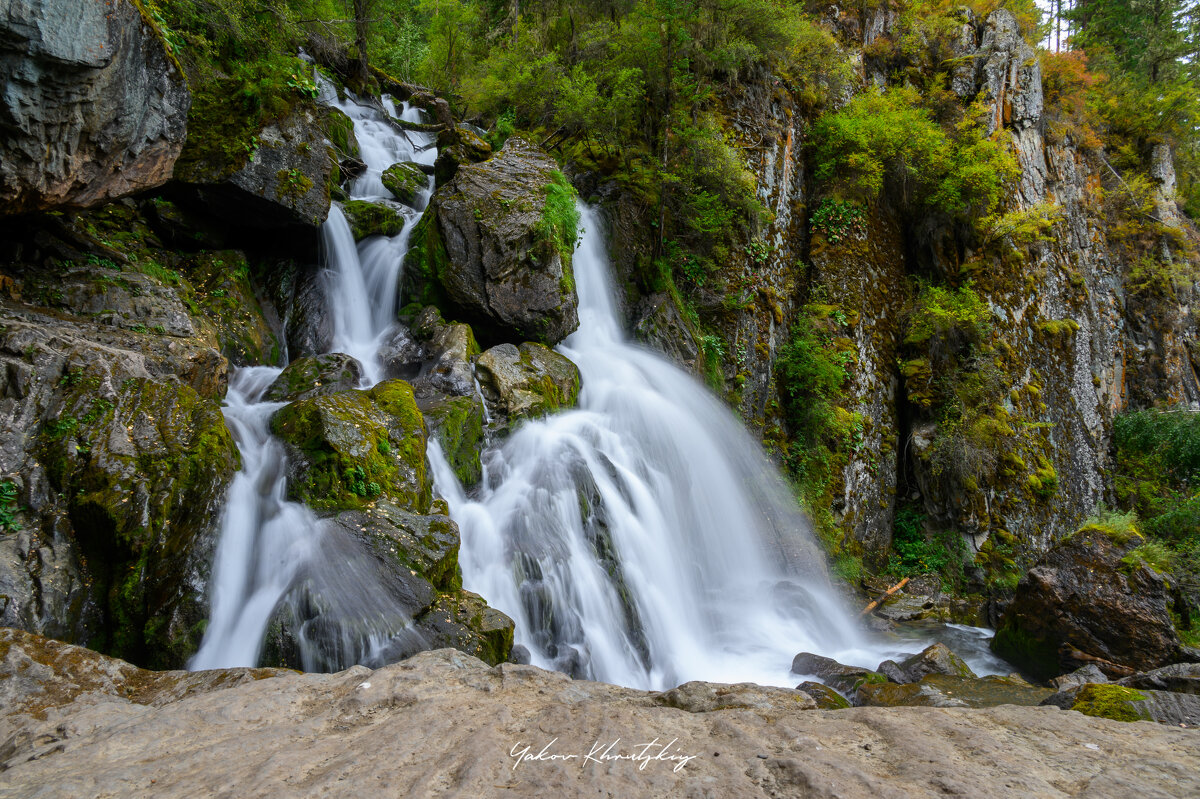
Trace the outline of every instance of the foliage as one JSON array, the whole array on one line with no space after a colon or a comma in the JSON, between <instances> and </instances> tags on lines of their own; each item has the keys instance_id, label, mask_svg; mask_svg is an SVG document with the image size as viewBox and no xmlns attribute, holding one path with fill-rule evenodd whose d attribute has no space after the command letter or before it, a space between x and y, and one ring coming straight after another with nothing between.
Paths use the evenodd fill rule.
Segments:
<instances>
[{"instance_id":1,"label":"foliage","mask_svg":"<svg viewBox=\"0 0 1200 799\"><path fill-rule=\"evenodd\" d=\"M984 341L990 331L992 314L990 308L979 296L969 282L955 290L933 285L926 285L922 287L908 319L907 331L904 340L906 344L924 344L935 340L955 339L957 343L978 345Z\"/></svg>"},{"instance_id":2,"label":"foliage","mask_svg":"<svg viewBox=\"0 0 1200 799\"><path fill-rule=\"evenodd\" d=\"M813 214L811 220L813 233L821 233L831 243L835 244L847 237L865 235L865 215L861 207L849 202L845 202L831 198L825 198Z\"/></svg>"},{"instance_id":3,"label":"foliage","mask_svg":"<svg viewBox=\"0 0 1200 799\"><path fill-rule=\"evenodd\" d=\"M936 122L914 88L895 87L883 92L869 91L852 99L845 107L818 120L813 135L816 146L816 177L832 185L835 191L868 202L878 199L886 188L895 193L903 203L920 203L954 217L973 217L993 213L1009 183L1019 172L1014 158L995 140L988 138L981 127L966 116L949 132Z\"/></svg>"},{"instance_id":4,"label":"foliage","mask_svg":"<svg viewBox=\"0 0 1200 799\"><path fill-rule=\"evenodd\" d=\"M0 532L14 532L21 529L20 524L15 520L14 515L17 510L17 486L10 480L0 482Z\"/></svg>"},{"instance_id":5,"label":"foliage","mask_svg":"<svg viewBox=\"0 0 1200 799\"><path fill-rule=\"evenodd\" d=\"M576 206L576 192L568 179L559 171L555 170L545 188L546 198L542 216L537 227L538 233L558 250L564 261L569 261L575 247L580 219L580 214Z\"/></svg>"}]
</instances>

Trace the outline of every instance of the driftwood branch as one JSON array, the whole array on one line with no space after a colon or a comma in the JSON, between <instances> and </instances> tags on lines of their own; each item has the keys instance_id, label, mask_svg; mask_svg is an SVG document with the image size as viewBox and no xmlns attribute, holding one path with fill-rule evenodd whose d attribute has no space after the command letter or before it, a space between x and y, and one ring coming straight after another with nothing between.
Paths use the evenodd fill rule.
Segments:
<instances>
[{"instance_id":1,"label":"driftwood branch","mask_svg":"<svg viewBox=\"0 0 1200 799\"><path fill-rule=\"evenodd\" d=\"M861 611L860 616L864 616L874 610L885 600L903 587L909 582L909 578L905 577L898 583L890 588L883 594L870 603Z\"/></svg>"}]
</instances>

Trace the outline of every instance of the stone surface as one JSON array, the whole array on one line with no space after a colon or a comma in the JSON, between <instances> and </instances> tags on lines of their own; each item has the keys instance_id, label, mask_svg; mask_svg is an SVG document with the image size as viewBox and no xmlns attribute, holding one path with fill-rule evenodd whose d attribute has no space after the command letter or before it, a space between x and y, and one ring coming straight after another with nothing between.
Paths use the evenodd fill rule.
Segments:
<instances>
[{"instance_id":1,"label":"stone surface","mask_svg":"<svg viewBox=\"0 0 1200 799\"><path fill-rule=\"evenodd\" d=\"M411 162L401 162L388 167L381 175L381 180L385 188L400 202L410 206L414 204L420 194L426 187L428 177L418 164Z\"/></svg>"},{"instance_id":2,"label":"stone surface","mask_svg":"<svg viewBox=\"0 0 1200 799\"><path fill-rule=\"evenodd\" d=\"M1200 695L1135 688L1110 683L1096 684L1088 683L1057 692L1043 700L1042 704L1077 711L1086 715L1123 722L1150 721L1175 727L1200 728Z\"/></svg>"},{"instance_id":3,"label":"stone surface","mask_svg":"<svg viewBox=\"0 0 1200 799\"><path fill-rule=\"evenodd\" d=\"M864 684L857 692L857 705L880 707L995 707L1001 705L1037 706L1052 693L1049 689L1032 686L1020 678L993 676L983 678L930 674L918 682L901 684L885 683Z\"/></svg>"},{"instance_id":4,"label":"stone surface","mask_svg":"<svg viewBox=\"0 0 1200 799\"><path fill-rule=\"evenodd\" d=\"M115 0L103 4L88 0L13 0L0 7L0 72L5 78L0 104L0 215L45 209L63 205L89 206L166 183L183 146L191 97L179 64L168 50L162 34L132 0Z\"/></svg>"},{"instance_id":5,"label":"stone surface","mask_svg":"<svg viewBox=\"0 0 1200 799\"><path fill-rule=\"evenodd\" d=\"M972 678L977 677L963 660L942 643L936 643L897 664L906 677L905 682L920 682L926 675L935 674ZM882 668L876 670L883 672Z\"/></svg>"},{"instance_id":6,"label":"stone surface","mask_svg":"<svg viewBox=\"0 0 1200 799\"><path fill-rule=\"evenodd\" d=\"M701 370L700 348L697 342L698 337L669 294L661 292L643 298L635 308L633 330L636 338L651 348L665 355L685 370L697 373Z\"/></svg>"},{"instance_id":7,"label":"stone surface","mask_svg":"<svg viewBox=\"0 0 1200 799\"><path fill-rule=\"evenodd\" d=\"M361 365L354 357L341 353L330 353L322 355L305 357L292 361L280 374L264 393L262 399L271 402L291 402L338 393L358 388L361 380Z\"/></svg>"},{"instance_id":8,"label":"stone surface","mask_svg":"<svg viewBox=\"0 0 1200 799\"><path fill-rule=\"evenodd\" d=\"M1121 558L1137 541L1118 543L1109 532L1098 526L1086 527L1053 547L1021 580L1015 596L1001 620L992 643L993 651L1039 678L1048 679L1080 665L1076 656L1059 653L1064 647L1139 671L1146 671L1171 662L1177 656L1180 644L1167 608L1168 595L1163 576L1143 564L1131 569L1122 564Z\"/></svg>"},{"instance_id":9,"label":"stone surface","mask_svg":"<svg viewBox=\"0 0 1200 799\"><path fill-rule=\"evenodd\" d=\"M453 180L437 189L421 222L414 231L404 274L404 296L419 302L438 305L453 316L471 324L476 334L491 342L532 340L554 345L578 326L577 303L569 252L564 254L543 221L547 187L554 181L555 164L542 150L514 136L492 160L461 167Z\"/></svg>"},{"instance_id":10,"label":"stone surface","mask_svg":"<svg viewBox=\"0 0 1200 799\"><path fill-rule=\"evenodd\" d=\"M792 673L799 675L814 676L837 691L852 702L856 702L857 691L863 686L870 683L886 683L889 679L881 674L862 667L848 666L829 658L809 653L799 653L794 659L791 668Z\"/></svg>"},{"instance_id":11,"label":"stone surface","mask_svg":"<svg viewBox=\"0 0 1200 799\"><path fill-rule=\"evenodd\" d=\"M294 674L246 670L152 675L71 649L51 658L41 652L47 643L4 631L1 664L4 690L29 699L1 702L4 777L0 795L29 797L94 796L162 797L236 794L242 797L294 795L440 794L470 796L836 796L848 799L911 799L946 795L1163 798L1200 793L1195 763L1196 731L1145 724L1125 724L1046 707L852 709L829 711L797 709L794 691L710 685L704 693L739 695L740 707L695 713L664 705L664 695L581 681L528 666L491 667L454 651L432 652L374 671L359 666L338 674ZM655 741L686 760L584 761L596 742L603 748L620 737L608 754L636 754L636 744ZM549 743L548 754L578 755L570 760L515 760L524 748L534 757Z\"/></svg>"},{"instance_id":12,"label":"stone surface","mask_svg":"<svg viewBox=\"0 0 1200 799\"><path fill-rule=\"evenodd\" d=\"M398 211L383 204L351 199L342 204L342 209L350 226L352 234L356 242L371 236L380 235L389 237L397 235L404 227L404 218Z\"/></svg>"},{"instance_id":13,"label":"stone surface","mask_svg":"<svg viewBox=\"0 0 1200 799\"><path fill-rule=\"evenodd\" d=\"M1140 689L1148 689L1200 695L1200 663L1178 663L1117 680L1115 684ZM1089 680L1093 682L1103 682L1098 680Z\"/></svg>"},{"instance_id":14,"label":"stone surface","mask_svg":"<svg viewBox=\"0 0 1200 799\"><path fill-rule=\"evenodd\" d=\"M506 418L510 424L520 419L540 416L552 411L573 406L576 402L580 386L579 370L572 362L562 355L539 344L526 342L517 347L510 344L502 344L488 350L479 356L476 366L481 388L494 416Z\"/></svg>"},{"instance_id":15,"label":"stone surface","mask_svg":"<svg viewBox=\"0 0 1200 799\"><path fill-rule=\"evenodd\" d=\"M272 431L284 441L289 450L289 496L316 509L357 508L378 498L387 498L416 513L428 512L432 499L432 486L425 455L427 432L410 385L400 380L386 380L367 390L355 390L301 400L285 406L272 418Z\"/></svg>"}]
</instances>

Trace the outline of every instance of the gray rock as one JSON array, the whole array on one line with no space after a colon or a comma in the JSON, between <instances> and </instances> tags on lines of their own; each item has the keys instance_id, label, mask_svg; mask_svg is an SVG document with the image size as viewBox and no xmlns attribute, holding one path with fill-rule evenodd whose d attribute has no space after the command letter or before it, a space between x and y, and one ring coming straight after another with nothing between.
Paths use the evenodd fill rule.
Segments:
<instances>
[{"instance_id":1,"label":"gray rock","mask_svg":"<svg viewBox=\"0 0 1200 799\"><path fill-rule=\"evenodd\" d=\"M337 393L358 388L361 381L361 365L354 357L341 353L329 353L322 355L300 358L289 364L263 394L263 400L271 402L289 402Z\"/></svg>"},{"instance_id":2,"label":"gray rock","mask_svg":"<svg viewBox=\"0 0 1200 799\"><path fill-rule=\"evenodd\" d=\"M1178 663L1120 679L1115 684L1140 689L1146 689L1200 695L1200 663ZM1098 679L1090 682L1100 682Z\"/></svg>"},{"instance_id":3,"label":"gray rock","mask_svg":"<svg viewBox=\"0 0 1200 799\"><path fill-rule=\"evenodd\" d=\"M517 347L510 344L502 344L488 350L479 356L476 366L481 388L494 416L506 418L510 424L520 419L539 416L557 409L573 406L577 399L580 386L579 370L569 359L539 344L527 342Z\"/></svg>"},{"instance_id":4,"label":"gray rock","mask_svg":"<svg viewBox=\"0 0 1200 799\"><path fill-rule=\"evenodd\" d=\"M478 335L493 341L531 340L554 345L578 326L577 301L569 254L542 221L549 186L557 166L542 150L514 136L497 156L485 162L463 166L453 180L437 189L423 218L414 231L410 253L406 260L404 296L439 306L472 325Z\"/></svg>"},{"instance_id":5,"label":"gray rock","mask_svg":"<svg viewBox=\"0 0 1200 799\"><path fill-rule=\"evenodd\" d=\"M1088 715L1120 721L1151 721L1170 726L1200 727L1200 695L1128 687L1112 683L1098 684L1088 683L1067 688L1046 698L1041 704L1054 706L1064 710L1075 710Z\"/></svg>"},{"instance_id":6,"label":"gray rock","mask_svg":"<svg viewBox=\"0 0 1200 799\"><path fill-rule=\"evenodd\" d=\"M1050 681L1052 686L1059 692L1089 683L1100 684L1108 682L1106 675L1094 664L1088 664L1070 673L1057 677Z\"/></svg>"},{"instance_id":7,"label":"gray rock","mask_svg":"<svg viewBox=\"0 0 1200 799\"><path fill-rule=\"evenodd\" d=\"M876 671L886 676L889 680L898 684L904 684L912 681L902 667L894 661L889 659L882 662L877 666Z\"/></svg>"},{"instance_id":8,"label":"gray rock","mask_svg":"<svg viewBox=\"0 0 1200 799\"><path fill-rule=\"evenodd\" d=\"M89 206L166 183L182 149L191 97L177 61L167 50L162 34L131 0L98 3L91 0L13 0L0 9L0 74L6 76L0 106L0 215L65 206Z\"/></svg>"},{"instance_id":9,"label":"gray rock","mask_svg":"<svg viewBox=\"0 0 1200 799\"><path fill-rule=\"evenodd\" d=\"M1200 795L1200 778L1195 769L1195 731L1156 725L1122 724L1047 708L1005 706L985 709L873 708L793 712L795 693L747 686L741 707L695 714L658 704L656 694L570 678L529 666L505 664L494 668L456 651L430 652L375 671L359 666L337 674L292 674L268 670L150 673L80 650L4 629L0 633L0 706L8 744L0 758L5 790L14 795L151 795L158 799L225 793L254 798L295 794L369 795L380 786L427 786L432 763L444 789L466 796L681 796L834 795L855 799L892 799L957 794L989 796L1063 796L1073 790L1111 797ZM654 741L691 760L608 761L601 765L580 762L598 741L603 746L620 737L612 752L635 753L634 743ZM579 756L570 761L516 761L509 752L536 754L554 739L550 753Z\"/></svg>"},{"instance_id":10,"label":"gray rock","mask_svg":"<svg viewBox=\"0 0 1200 799\"><path fill-rule=\"evenodd\" d=\"M850 707L850 703L832 688L821 683L807 681L796 686L796 690L808 695L815 701L817 709L830 710Z\"/></svg>"},{"instance_id":11,"label":"gray rock","mask_svg":"<svg viewBox=\"0 0 1200 799\"><path fill-rule=\"evenodd\" d=\"M425 188L428 181L428 177L419 165L412 162L400 162L389 167L382 173L381 180L386 189L400 202L410 206L414 204L420 194Z\"/></svg>"},{"instance_id":12,"label":"gray rock","mask_svg":"<svg viewBox=\"0 0 1200 799\"><path fill-rule=\"evenodd\" d=\"M733 709L754 709L769 711L781 707L785 710L811 710L817 707L816 701L806 693L791 689L767 687L746 683L728 685L700 682L689 682L655 696L655 700L658 704L692 713L704 713Z\"/></svg>"},{"instance_id":13,"label":"gray rock","mask_svg":"<svg viewBox=\"0 0 1200 799\"><path fill-rule=\"evenodd\" d=\"M809 675L814 676L846 697L857 704L857 693L862 686L872 683L887 683L888 677L865 668L844 665L832 659L810 653L799 653L794 659L791 668L792 673L800 675Z\"/></svg>"},{"instance_id":14,"label":"gray rock","mask_svg":"<svg viewBox=\"0 0 1200 799\"><path fill-rule=\"evenodd\" d=\"M642 298L635 310L634 334L636 338L669 358L687 371L697 372L700 350L695 333L668 293L661 292Z\"/></svg>"},{"instance_id":15,"label":"gray rock","mask_svg":"<svg viewBox=\"0 0 1200 799\"><path fill-rule=\"evenodd\" d=\"M908 682L920 682L926 675L935 674L972 678L977 677L964 661L943 644L939 642L931 645L921 652L902 661L899 666L906 676Z\"/></svg>"}]
</instances>

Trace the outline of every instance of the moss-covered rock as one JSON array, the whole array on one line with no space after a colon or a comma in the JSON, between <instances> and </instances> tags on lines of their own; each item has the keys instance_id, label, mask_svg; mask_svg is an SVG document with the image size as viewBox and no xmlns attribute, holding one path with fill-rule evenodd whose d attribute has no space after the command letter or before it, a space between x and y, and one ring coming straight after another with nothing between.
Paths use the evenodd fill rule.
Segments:
<instances>
[{"instance_id":1,"label":"moss-covered rock","mask_svg":"<svg viewBox=\"0 0 1200 799\"><path fill-rule=\"evenodd\" d=\"M478 395L451 397L429 404L424 411L430 435L436 439L458 479L466 487L470 487L479 481L482 475L481 453L484 446L484 406Z\"/></svg>"},{"instance_id":2,"label":"moss-covered rock","mask_svg":"<svg viewBox=\"0 0 1200 799\"><path fill-rule=\"evenodd\" d=\"M357 508L383 497L406 509L422 513L429 511L433 491L425 457L427 431L409 384L400 380L388 380L367 391L350 391L298 401L282 408L272 420L272 431L287 444L291 455L289 497L318 509Z\"/></svg>"},{"instance_id":3,"label":"moss-covered rock","mask_svg":"<svg viewBox=\"0 0 1200 799\"><path fill-rule=\"evenodd\" d=\"M66 390L44 415L39 434L38 456L54 489L63 495L71 527L105 621L103 632L89 641L89 645L131 660L160 667L181 665L198 645L207 613L202 595L214 551L219 510L227 486L241 461L217 404L174 380L132 377L114 385L106 368L88 367L68 374Z\"/></svg>"},{"instance_id":4,"label":"moss-covered rock","mask_svg":"<svg viewBox=\"0 0 1200 799\"><path fill-rule=\"evenodd\" d=\"M506 661L513 647L515 625L509 617L487 605L483 598L469 591L441 594L432 608L417 620L417 627L429 640L431 648L449 646L477 657L493 666Z\"/></svg>"},{"instance_id":5,"label":"moss-covered rock","mask_svg":"<svg viewBox=\"0 0 1200 799\"><path fill-rule=\"evenodd\" d=\"M394 209L382 204L356 200L343 202L342 207L356 242L370 236L379 235L391 237L397 235L404 227L404 217Z\"/></svg>"},{"instance_id":6,"label":"moss-covered rock","mask_svg":"<svg viewBox=\"0 0 1200 799\"><path fill-rule=\"evenodd\" d=\"M580 387L579 370L570 360L540 344L526 342L517 347L510 344L497 345L480 355L476 365L483 394L495 414L507 418L510 424L519 419L539 416L561 408L571 407L576 403Z\"/></svg>"},{"instance_id":7,"label":"moss-covered rock","mask_svg":"<svg viewBox=\"0 0 1200 799\"><path fill-rule=\"evenodd\" d=\"M275 332L267 322L250 279L250 266L244 253L237 250L223 250L214 252L202 251L187 258L179 266L193 290L183 298L195 306L211 325L220 344L222 353L235 364L241 366L277 363L280 359L281 348Z\"/></svg>"},{"instance_id":8,"label":"moss-covered rock","mask_svg":"<svg viewBox=\"0 0 1200 799\"><path fill-rule=\"evenodd\" d=\"M398 201L408 205L413 205L421 191L425 188L428 181L428 177L418 164L411 162L401 162L388 167L382 174L381 179L384 186Z\"/></svg>"},{"instance_id":9,"label":"moss-covered rock","mask_svg":"<svg viewBox=\"0 0 1200 799\"><path fill-rule=\"evenodd\" d=\"M1109 684L1086 684L1080 688L1071 709L1087 715L1121 721L1130 721L1149 720L1150 716L1145 707L1146 695L1137 690Z\"/></svg>"},{"instance_id":10,"label":"moss-covered rock","mask_svg":"<svg viewBox=\"0 0 1200 799\"><path fill-rule=\"evenodd\" d=\"M832 688L819 682L806 681L796 686L796 690L806 694L814 700L818 709L825 710L834 710L847 708L851 706L849 701Z\"/></svg>"},{"instance_id":11,"label":"moss-covered rock","mask_svg":"<svg viewBox=\"0 0 1200 799\"><path fill-rule=\"evenodd\" d=\"M291 402L344 392L358 387L361 381L362 368L358 361L351 356L341 353L329 353L323 355L313 356L297 359L289 364L263 394L263 400L270 402Z\"/></svg>"},{"instance_id":12,"label":"moss-covered rock","mask_svg":"<svg viewBox=\"0 0 1200 799\"><path fill-rule=\"evenodd\" d=\"M362 541L384 562L401 571L425 580L438 591L451 592L461 590L461 574L458 564L460 537L457 525L447 516L434 513L423 515L408 512L387 501L380 501L367 508L343 512L334 517L331 521Z\"/></svg>"},{"instance_id":13,"label":"moss-covered rock","mask_svg":"<svg viewBox=\"0 0 1200 799\"><path fill-rule=\"evenodd\" d=\"M920 682L926 675L937 674L968 678L977 677L964 661L946 646L939 642L928 647L923 651L904 660L898 665L907 678L906 682Z\"/></svg>"},{"instance_id":14,"label":"moss-covered rock","mask_svg":"<svg viewBox=\"0 0 1200 799\"><path fill-rule=\"evenodd\" d=\"M403 295L411 301L437 305L457 318L470 323L478 336L493 342L531 340L554 345L578 326L577 299L570 263L575 237L574 191L544 151L514 136L497 156L485 162L461 167L453 180L439 187L412 238L404 276Z\"/></svg>"},{"instance_id":15,"label":"moss-covered rock","mask_svg":"<svg viewBox=\"0 0 1200 799\"><path fill-rule=\"evenodd\" d=\"M492 147L472 130L462 125L457 125L452 128L447 128L440 132L438 138L438 157L435 163L435 176L439 185L453 179L461 166L487 160L492 156Z\"/></svg>"}]
</instances>

